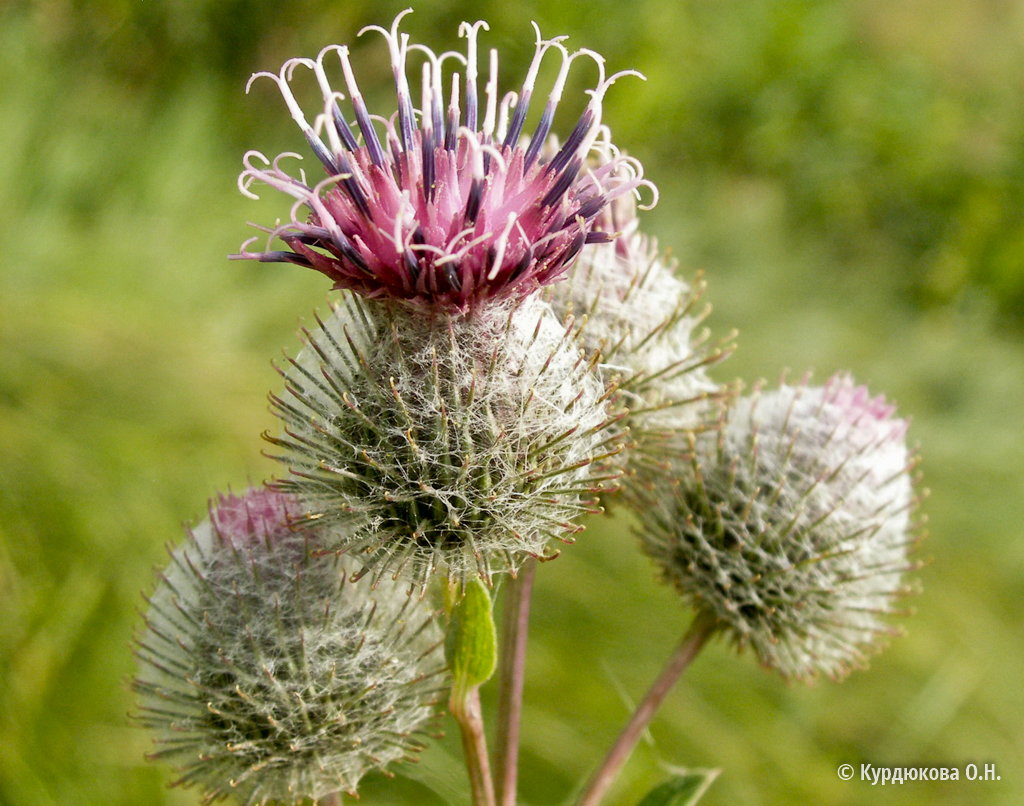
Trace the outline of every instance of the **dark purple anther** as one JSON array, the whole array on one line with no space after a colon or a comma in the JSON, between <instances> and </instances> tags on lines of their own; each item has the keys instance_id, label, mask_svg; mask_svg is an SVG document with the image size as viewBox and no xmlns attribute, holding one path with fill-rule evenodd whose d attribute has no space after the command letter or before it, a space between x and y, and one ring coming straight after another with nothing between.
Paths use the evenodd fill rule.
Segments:
<instances>
[{"instance_id":1,"label":"dark purple anther","mask_svg":"<svg viewBox=\"0 0 1024 806\"><path fill-rule=\"evenodd\" d=\"M354 134L344 117L336 100L332 105L332 115L336 128L343 143L349 150L354 152L359 146Z\"/></svg>"},{"instance_id":2,"label":"dark purple anther","mask_svg":"<svg viewBox=\"0 0 1024 806\"><path fill-rule=\"evenodd\" d=\"M555 107L554 103L547 104L537 127L528 147L525 158L525 164L527 168L532 166L542 146L544 141L547 137L554 119Z\"/></svg>"},{"instance_id":3,"label":"dark purple anther","mask_svg":"<svg viewBox=\"0 0 1024 806\"><path fill-rule=\"evenodd\" d=\"M302 255L286 251L269 251L260 253L256 258L259 262L270 263L289 263L309 268L311 268L312 264L309 259Z\"/></svg>"},{"instance_id":4,"label":"dark purple anther","mask_svg":"<svg viewBox=\"0 0 1024 806\"><path fill-rule=\"evenodd\" d=\"M305 132L305 136L308 143L316 156L324 166L329 175L335 175L339 173L338 168L331 153L320 139L310 130Z\"/></svg>"},{"instance_id":5,"label":"dark purple anther","mask_svg":"<svg viewBox=\"0 0 1024 806\"><path fill-rule=\"evenodd\" d=\"M372 162L379 167L383 167L386 162L384 152L364 102L361 97L353 98L353 103L356 115L357 124L367 148Z\"/></svg>"},{"instance_id":6,"label":"dark purple anther","mask_svg":"<svg viewBox=\"0 0 1024 806\"><path fill-rule=\"evenodd\" d=\"M408 272L409 280L407 284L409 288L414 288L419 278L420 271L419 264L413 252L409 249L405 249L403 253L404 264Z\"/></svg>"},{"instance_id":7,"label":"dark purple anther","mask_svg":"<svg viewBox=\"0 0 1024 806\"><path fill-rule=\"evenodd\" d=\"M504 146L510 149L518 143L525 120L529 105L531 93L524 89L520 96L509 126L508 132L504 142Z\"/></svg>"},{"instance_id":8,"label":"dark purple anther","mask_svg":"<svg viewBox=\"0 0 1024 806\"><path fill-rule=\"evenodd\" d=\"M575 214L587 220L597 215L604 207L607 201L603 196L596 196L583 202Z\"/></svg>"},{"instance_id":9,"label":"dark purple anther","mask_svg":"<svg viewBox=\"0 0 1024 806\"><path fill-rule=\"evenodd\" d=\"M469 191L469 198L465 209L464 220L469 225L474 224L478 216L483 195L483 180L474 178L471 183Z\"/></svg>"},{"instance_id":10,"label":"dark purple anther","mask_svg":"<svg viewBox=\"0 0 1024 806\"><path fill-rule=\"evenodd\" d=\"M435 145L433 132L429 130L425 130L421 138L422 154L423 184L423 189L425 197L428 201L434 199L436 186L435 165L434 157L435 149Z\"/></svg>"},{"instance_id":11,"label":"dark purple anther","mask_svg":"<svg viewBox=\"0 0 1024 806\"><path fill-rule=\"evenodd\" d=\"M552 206L559 202L576 180L581 166L582 162L579 158L575 158L570 162L568 167L562 172L542 201L542 205L547 206Z\"/></svg>"},{"instance_id":12,"label":"dark purple anther","mask_svg":"<svg viewBox=\"0 0 1024 806\"><path fill-rule=\"evenodd\" d=\"M462 285L461 279L456 268L451 265L446 265L444 268L444 273L450 287L456 292L461 291Z\"/></svg>"},{"instance_id":13,"label":"dark purple anther","mask_svg":"<svg viewBox=\"0 0 1024 806\"><path fill-rule=\"evenodd\" d=\"M576 154L586 136L591 129L594 122L593 115L589 108L584 112L560 151L547 167L549 171L558 172L562 170Z\"/></svg>"}]
</instances>

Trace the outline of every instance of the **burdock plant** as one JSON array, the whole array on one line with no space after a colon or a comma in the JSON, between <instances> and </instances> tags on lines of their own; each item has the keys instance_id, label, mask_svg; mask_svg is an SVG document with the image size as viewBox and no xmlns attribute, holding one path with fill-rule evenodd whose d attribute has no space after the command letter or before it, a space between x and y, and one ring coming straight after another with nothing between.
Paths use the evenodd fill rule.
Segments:
<instances>
[{"instance_id":1,"label":"burdock plant","mask_svg":"<svg viewBox=\"0 0 1024 806\"><path fill-rule=\"evenodd\" d=\"M620 436L606 428L612 421L603 387L576 346L572 332L561 325L548 306L535 297L511 303L496 303L473 315L453 317L345 295L331 316L306 333L307 347L284 371L286 393L272 396L272 408L285 424L285 434L266 437L285 452L276 457L291 467L291 476L276 486L300 496L330 546L359 556L376 579L386 574L404 577L421 589L437 569L460 582L470 575L489 579L495 570L516 570L529 558L544 556L550 539L567 540L581 528L575 519L596 507L596 495L615 481L617 473L607 462L620 449Z\"/></svg>"},{"instance_id":2,"label":"burdock plant","mask_svg":"<svg viewBox=\"0 0 1024 806\"><path fill-rule=\"evenodd\" d=\"M750 646L763 664L789 677L807 679L821 673L838 678L864 662L878 635L893 632L885 617L907 591L901 575L908 570L907 551L913 541L911 515L916 502L910 473L917 461L904 441L908 422L892 416L896 408L844 375L836 375L824 387L790 386L741 398L725 413L722 429L694 439L692 455L680 482L649 497L641 519L641 541L670 583L700 611L707 611L739 647Z\"/></svg>"},{"instance_id":3,"label":"burdock plant","mask_svg":"<svg viewBox=\"0 0 1024 806\"><path fill-rule=\"evenodd\" d=\"M703 281L678 278L675 262L640 231L637 200L658 198L639 163L619 150L601 116L605 94L627 71L609 74L602 56L537 34L525 80L513 91L499 91L498 55L479 53L483 22L460 26L466 51L433 52L401 30L404 11L389 28L369 27L384 38L395 80L396 108L382 116L366 108L347 46L333 46L252 77L273 80L324 174L310 179L290 151L273 159L248 151L238 185L248 197L265 185L294 199L289 219L244 244L235 258L311 267L332 281L331 310L302 332L303 348L279 368L284 385L269 398L281 428L265 436L285 470L263 487L217 499L160 576L139 637L138 718L156 732L157 756L176 765L181 785L198 785L208 801L234 795L243 803L337 802L367 774L415 757L442 701L459 725L474 806L516 804L519 730L532 584L538 560L552 559L585 528L584 517L614 497L635 512L641 547L697 614L689 632L579 797L580 806L599 804L671 686L709 638L721 632L788 677L840 676L863 661L903 592L914 504L904 424L886 403L841 375L820 389L798 386L738 400L708 372L729 350L712 346L704 326ZM570 72L580 59L596 65L597 77L574 127L560 140L551 130ZM714 773L677 775L651 793L649 803L695 803ZM491 754L478 692L498 669L496 746ZM499 640L491 615L491 588L501 579L506 599ZM541 73L553 76L539 115L532 102ZM298 72L308 71L310 99L296 88Z\"/></svg>"},{"instance_id":4,"label":"burdock plant","mask_svg":"<svg viewBox=\"0 0 1024 806\"><path fill-rule=\"evenodd\" d=\"M365 772L417 756L444 685L438 621L423 601L399 593L394 582L373 588L352 581L353 562L347 557L323 557L316 533L295 526L301 512L295 500L270 490L252 489L241 496L221 496L211 504L209 518L189 532L185 544L174 551L148 603L145 626L136 643L141 670L133 685L139 696L137 719L155 731L157 749L152 756L172 762L179 774L176 784L200 786L207 801L233 794L244 804L319 798L341 791L352 792Z\"/></svg>"},{"instance_id":5,"label":"burdock plant","mask_svg":"<svg viewBox=\"0 0 1024 806\"><path fill-rule=\"evenodd\" d=\"M237 257L307 266L327 275L338 289L351 289L368 297L407 301L435 310L465 311L511 295L521 297L562 275L587 243L606 242L614 234L594 229L594 219L609 202L642 186L650 187L638 165L600 138L603 97L612 84L631 70L607 76L602 57L586 49L569 54L560 37L545 41L537 28L536 50L524 83L499 99L498 52L491 49L482 111L478 83L478 33L485 23L463 24L459 33L467 39L467 53L447 52L438 55L399 30L400 21L411 9L397 16L390 30L370 26L387 40L396 86L398 112L382 121L383 141L364 102L345 46L328 46L314 59L299 58L286 61L279 74L255 73L276 82L289 110L328 176L315 184L282 168L286 153L270 161L256 150L247 153L239 184L244 194L254 197L253 184L264 183L295 198L292 221L268 230L267 250L252 253L245 244ZM600 77L579 120L562 145L543 150L573 62L582 57L597 63ZM542 59L551 52L561 64L539 121L530 136L522 136ZM312 126L293 92L290 79L299 67L313 71L323 96L314 104ZM345 95L335 89L326 71L340 65L359 137L339 106ZM421 107L416 109L407 77L411 53L422 58ZM446 98L442 67L448 59L465 68L464 100L460 102L460 76L456 69ZM283 242L285 250L270 249L275 238ZM587 164L593 151L600 156L596 165Z\"/></svg>"},{"instance_id":6,"label":"burdock plant","mask_svg":"<svg viewBox=\"0 0 1024 806\"><path fill-rule=\"evenodd\" d=\"M680 433L694 433L713 425L717 408L712 404L729 391L711 379L706 370L729 354L729 345L710 346L708 332L701 324L711 310L702 301L704 282L699 278L692 286L677 276L675 261L660 252L656 240L640 233L634 197L625 196L606 206L597 224L606 231L619 234L613 241L586 249L564 280L545 289L545 296L560 316L576 318L584 350L597 357L595 365L606 386L616 388L615 407L622 414L616 427L629 435L622 457L627 487L644 486L670 472Z\"/></svg>"},{"instance_id":7,"label":"burdock plant","mask_svg":"<svg viewBox=\"0 0 1024 806\"><path fill-rule=\"evenodd\" d=\"M284 437L272 437L293 475L279 486L298 495L327 529L336 524L339 549L363 552L375 576L392 570L421 587L437 568L459 580L469 571L489 579L494 567L516 570L527 557L543 556L549 538L568 537L580 528L573 520L611 478L605 459L616 451L604 387L582 359L575 341L532 292L562 276L587 243L608 242L615 234L594 225L603 209L617 198L649 185L636 161L620 155L600 132L603 94L622 73L606 76L602 57L585 50L570 54L559 39L537 38L534 58L521 89L499 98L497 52L492 50L480 122L476 40L483 23L461 26L468 52L436 54L398 29L404 12L389 30L372 27L386 39L396 80L397 112L386 124L383 143L362 100L346 47L327 47L314 59L290 59L278 74L257 73L274 81L328 176L315 185L284 172L280 162L250 151L239 184L246 194L261 182L296 197L292 221L270 230L266 250L252 253L245 245L237 257L308 265L330 277L336 288L355 292L307 337L308 349L284 372L287 392L272 404L287 426ZM600 78L579 120L563 145L543 149L572 63L582 56L598 64ZM541 60L551 52L560 66L540 119L530 137L522 136ZM291 79L298 68L312 70L321 91L311 126L292 90ZM334 62L341 67L361 142L348 122L326 70ZM422 59L421 107L415 110L406 74L411 55ZM457 71L446 98L441 67L447 60L465 68L464 105ZM276 238L288 249L271 249Z\"/></svg>"}]
</instances>

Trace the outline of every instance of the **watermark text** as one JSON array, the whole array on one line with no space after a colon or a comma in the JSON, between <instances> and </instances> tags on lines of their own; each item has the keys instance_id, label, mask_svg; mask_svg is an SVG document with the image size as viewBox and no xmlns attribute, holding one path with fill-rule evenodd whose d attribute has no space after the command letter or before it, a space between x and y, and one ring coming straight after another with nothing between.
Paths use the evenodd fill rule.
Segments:
<instances>
[{"instance_id":1,"label":"watermark text","mask_svg":"<svg viewBox=\"0 0 1024 806\"><path fill-rule=\"evenodd\" d=\"M939 766L881 767L865 763L861 763L859 771L859 780L869 782L873 785L899 784L918 781L999 781L1002 777L996 773L995 763L976 764L970 763L962 768L955 766ZM838 769L838 775L843 780L851 780L858 776L858 771L852 764L842 764Z\"/></svg>"}]
</instances>

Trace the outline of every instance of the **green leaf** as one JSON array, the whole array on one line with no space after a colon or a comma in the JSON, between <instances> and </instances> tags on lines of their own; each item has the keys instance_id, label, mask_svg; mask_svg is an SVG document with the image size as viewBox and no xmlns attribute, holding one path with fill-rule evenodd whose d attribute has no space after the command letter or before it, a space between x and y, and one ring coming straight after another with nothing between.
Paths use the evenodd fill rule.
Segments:
<instances>
[{"instance_id":1,"label":"green leaf","mask_svg":"<svg viewBox=\"0 0 1024 806\"><path fill-rule=\"evenodd\" d=\"M453 603L445 646L445 655L453 677L453 691L464 692L483 683L491 677L496 666L497 654L495 627L492 615L490 595L484 585L478 578L465 583L462 597Z\"/></svg>"},{"instance_id":2,"label":"green leaf","mask_svg":"<svg viewBox=\"0 0 1024 806\"><path fill-rule=\"evenodd\" d=\"M687 771L668 780L657 786L645 796L638 806L691 806L699 800L719 773L719 769Z\"/></svg>"}]
</instances>

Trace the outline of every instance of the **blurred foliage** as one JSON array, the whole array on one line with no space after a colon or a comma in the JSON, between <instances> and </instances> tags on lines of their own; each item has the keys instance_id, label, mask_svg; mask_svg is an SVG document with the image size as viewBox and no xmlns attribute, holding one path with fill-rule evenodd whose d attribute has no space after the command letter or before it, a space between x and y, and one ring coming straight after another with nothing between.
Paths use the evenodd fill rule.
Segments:
<instances>
[{"instance_id":1,"label":"blurred foliage","mask_svg":"<svg viewBox=\"0 0 1024 806\"><path fill-rule=\"evenodd\" d=\"M651 80L643 93L644 116L627 116L616 127L622 139L698 186L743 176L773 183L786 198L785 224L799 237L822 232L830 248L854 265L900 271L900 291L921 306L949 304L981 288L1002 314L1019 326L1024 313L1024 49L1020 46L1024 23L1019 6L994 1L944 4L929 0L838 2L636 2L624 13L607 0L589 4L582 26L573 6L528 9L524 3L426 4L409 26L429 42L450 39L460 19L490 19L500 40L518 40L509 55L519 69L530 55L524 20L535 16L546 31L579 31L579 40L607 55L613 65L636 66ZM9 9L6 22L27 28L21 48L34 47L65 91L74 89L60 77L101 81L156 104L184 85L200 81L217 93L217 104L237 122L220 135L233 139L249 132L254 109L237 91L242 78L255 69L270 69L289 55L315 52L325 40L350 39L363 23L386 21L401 5L297 0L284 4L246 0L38 0Z\"/></svg>"},{"instance_id":2,"label":"blurred foliage","mask_svg":"<svg viewBox=\"0 0 1024 806\"><path fill-rule=\"evenodd\" d=\"M487 18L507 76L521 74L533 51L529 20L606 55L611 69L638 68L648 83L625 79L608 94L606 115L619 143L641 159L663 195L645 226L674 248L688 274L706 267L716 335L740 328L740 351L721 371L749 379L790 366L844 369L897 398L922 445L933 527L917 616L872 669L836 687L791 688L718 645L707 650L672 697L616 789L616 802L635 803L675 764L724 769L704 801L709 804L1017 804L1024 759L1019 671L1024 665L1024 510L1024 220L1024 7L1014 3L925 0L775 0L541 4L422 2L406 28L426 43L453 46L459 20ZM355 36L364 24L387 24L404 4L303 0L9 0L0 9L0 595L0 804L192 804L195 794L164 790L167 770L141 761L150 739L126 722L134 613L185 517L200 517L210 494L271 475L256 434L274 426L263 397L279 380L267 362L283 346L294 352L296 320L324 302L325 282L296 268L225 262L248 232L243 223L287 212L281 200L251 202L233 190L243 151L298 149L302 142L269 83L242 93L247 75L333 42L353 42L358 75L375 109L389 108L387 62L379 39ZM687 617L627 538L628 522L600 518L580 541L538 574L524 726L523 802L549 805L564 799L600 756L686 625ZM435 793L464 792L456 729L407 778L366 780L364 803L442 803ZM1003 781L990 785L922 783L884 790L837 779L839 763L883 765L997 763ZM564 111L578 111L592 74L575 72Z\"/></svg>"},{"instance_id":3,"label":"blurred foliage","mask_svg":"<svg viewBox=\"0 0 1024 806\"><path fill-rule=\"evenodd\" d=\"M908 274L902 283L922 305L949 301L973 286L987 289L1005 313L1020 317L1024 301L1024 141L1020 124L1024 109L1024 56L1019 15L999 4L854 3L730 3L730 15L698 3L693 25L708 35L689 38L685 88L666 104L672 110L665 131L683 131L680 141L700 173L724 173L777 181L786 198L787 221L800 233L824 231L831 247L848 260L872 262L876 252ZM970 48L972 41L986 53L982 60Z\"/></svg>"}]
</instances>

